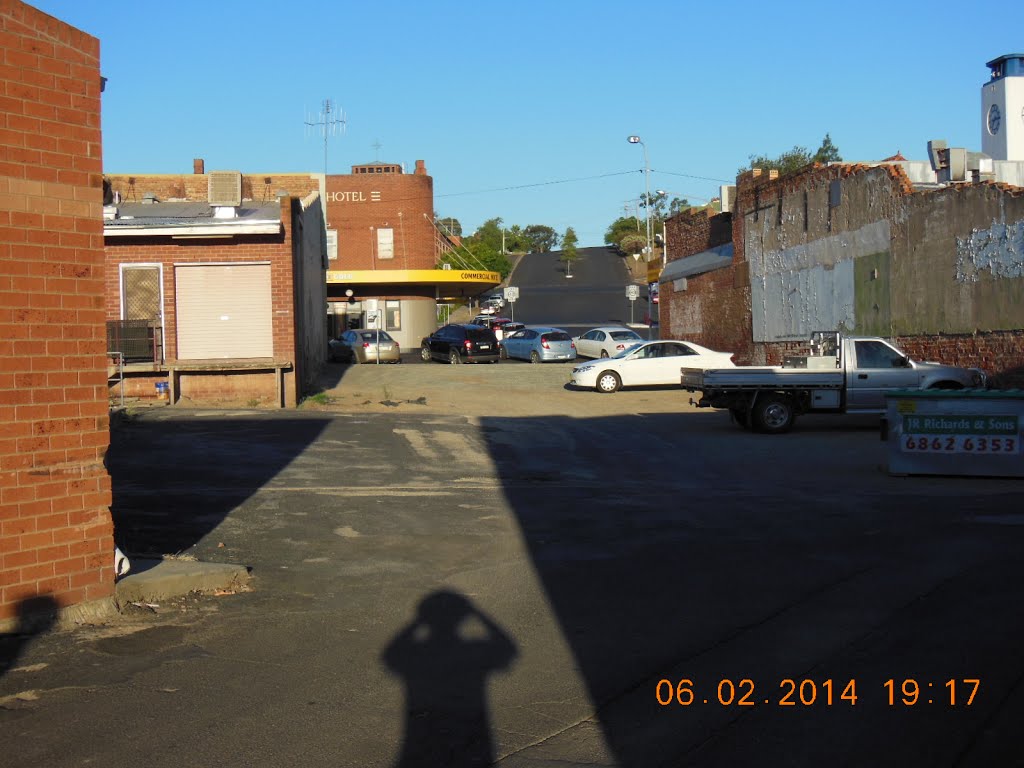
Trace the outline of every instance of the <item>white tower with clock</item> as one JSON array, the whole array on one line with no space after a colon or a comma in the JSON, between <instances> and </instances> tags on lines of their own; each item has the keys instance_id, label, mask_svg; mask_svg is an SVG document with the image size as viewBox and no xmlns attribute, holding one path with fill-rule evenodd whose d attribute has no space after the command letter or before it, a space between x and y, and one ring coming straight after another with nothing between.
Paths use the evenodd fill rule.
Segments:
<instances>
[{"instance_id":1,"label":"white tower with clock","mask_svg":"<svg viewBox=\"0 0 1024 768\"><path fill-rule=\"evenodd\" d=\"M982 86L982 152L997 161L1024 161L1024 53L1002 55L986 64L990 69L990 80Z\"/></svg>"}]
</instances>

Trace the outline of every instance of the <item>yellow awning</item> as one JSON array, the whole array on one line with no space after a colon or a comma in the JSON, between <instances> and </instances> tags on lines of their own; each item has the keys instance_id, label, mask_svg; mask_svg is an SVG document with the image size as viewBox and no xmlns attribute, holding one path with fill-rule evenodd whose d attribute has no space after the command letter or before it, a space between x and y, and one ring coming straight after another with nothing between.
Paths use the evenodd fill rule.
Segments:
<instances>
[{"instance_id":1,"label":"yellow awning","mask_svg":"<svg viewBox=\"0 0 1024 768\"><path fill-rule=\"evenodd\" d=\"M456 270L351 270L347 271L329 270L326 274L327 283L364 284L444 284L489 283L496 285L502 281L499 272Z\"/></svg>"},{"instance_id":2,"label":"yellow awning","mask_svg":"<svg viewBox=\"0 0 1024 768\"><path fill-rule=\"evenodd\" d=\"M473 295L490 289L501 283L501 276L499 272L459 270L327 270L325 281L329 284L354 285L386 285L390 286L411 285L428 285L437 287L439 295L449 295L449 291L457 288L462 295Z\"/></svg>"}]
</instances>

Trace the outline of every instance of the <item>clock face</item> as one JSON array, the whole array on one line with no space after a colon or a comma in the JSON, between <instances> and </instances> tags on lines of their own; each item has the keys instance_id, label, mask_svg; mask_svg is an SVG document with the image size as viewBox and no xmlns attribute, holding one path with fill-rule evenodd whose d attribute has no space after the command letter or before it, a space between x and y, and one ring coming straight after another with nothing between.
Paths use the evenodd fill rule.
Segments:
<instances>
[{"instance_id":1,"label":"clock face","mask_svg":"<svg viewBox=\"0 0 1024 768\"><path fill-rule=\"evenodd\" d=\"M997 134L999 130L1001 122L1001 114L998 105L994 104L989 109L987 121L989 133L993 135Z\"/></svg>"}]
</instances>

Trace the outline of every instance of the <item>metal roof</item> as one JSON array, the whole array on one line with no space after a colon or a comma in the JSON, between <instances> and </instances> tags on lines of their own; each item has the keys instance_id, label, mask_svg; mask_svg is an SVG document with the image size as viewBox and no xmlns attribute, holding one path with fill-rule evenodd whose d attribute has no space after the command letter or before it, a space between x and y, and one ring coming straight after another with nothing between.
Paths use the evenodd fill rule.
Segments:
<instances>
[{"instance_id":1,"label":"metal roof","mask_svg":"<svg viewBox=\"0 0 1024 768\"><path fill-rule=\"evenodd\" d=\"M722 268L732 264L734 248L731 242L693 255L669 262L662 272L658 282L662 284Z\"/></svg>"},{"instance_id":2,"label":"metal roof","mask_svg":"<svg viewBox=\"0 0 1024 768\"><path fill-rule=\"evenodd\" d=\"M123 203L117 206L115 218L104 218L104 234L110 236L167 235L187 234L191 235L228 234L273 234L280 231L281 221L280 203L276 200L271 203L248 203L236 208L234 217L221 219L215 215L216 208L222 207L203 202Z\"/></svg>"}]
</instances>

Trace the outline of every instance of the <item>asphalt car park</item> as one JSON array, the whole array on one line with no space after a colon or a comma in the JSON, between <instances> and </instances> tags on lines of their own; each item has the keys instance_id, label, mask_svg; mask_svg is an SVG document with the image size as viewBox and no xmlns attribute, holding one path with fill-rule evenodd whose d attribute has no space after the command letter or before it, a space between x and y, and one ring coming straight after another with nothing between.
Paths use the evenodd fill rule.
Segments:
<instances>
[{"instance_id":1,"label":"asphalt car park","mask_svg":"<svg viewBox=\"0 0 1024 768\"><path fill-rule=\"evenodd\" d=\"M610 396L567 388L567 367L504 363L480 366L329 366L322 399L296 410L153 408L116 424L109 453L115 530L131 548L251 567L252 591L135 606L123 623L29 637L11 636L0 682L0 751L21 768L181 763L183 743L206 764L285 765L302 753L305 766L444 765L437 753L479 756L471 765L738 766L759 765L1002 766L1019 759L1024 596L1018 565L1024 541L1017 480L890 477L875 420L810 416L786 436L768 437L734 429L726 413L694 409L680 390L638 388Z\"/></svg>"}]
</instances>

